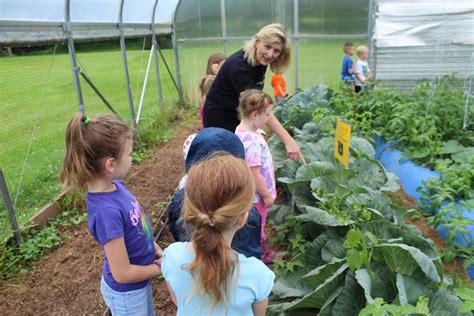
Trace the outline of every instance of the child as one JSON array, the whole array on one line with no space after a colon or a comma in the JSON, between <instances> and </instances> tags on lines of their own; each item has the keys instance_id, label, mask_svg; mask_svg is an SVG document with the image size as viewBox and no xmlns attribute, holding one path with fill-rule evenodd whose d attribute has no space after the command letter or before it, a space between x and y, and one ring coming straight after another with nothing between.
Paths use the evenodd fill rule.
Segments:
<instances>
[{"instance_id":1,"label":"child","mask_svg":"<svg viewBox=\"0 0 474 316\"><path fill-rule=\"evenodd\" d=\"M178 306L177 315L265 315L269 295L273 286L275 275L258 259L239 254L231 249L231 242L235 234L246 222L252 203L255 187L251 172L243 160L227 154L216 154L194 165L189 171L184 200L184 220L193 226L192 242L175 242L165 249L162 266L163 272L172 300Z\"/></svg>"},{"instance_id":2,"label":"child","mask_svg":"<svg viewBox=\"0 0 474 316\"><path fill-rule=\"evenodd\" d=\"M162 250L154 241L149 220L134 196L129 192L122 181L128 172L131 164L132 142L132 135L128 126L117 117L110 115L100 115L91 119L79 113L73 116L66 130L66 153L61 172L61 181L67 187L72 185L87 188L86 205L87 203L88 228L93 237L104 249L105 255L101 285L101 292L105 302L113 315L155 315L150 279L161 274L160 266Z\"/></svg>"},{"instance_id":3,"label":"child","mask_svg":"<svg viewBox=\"0 0 474 316\"><path fill-rule=\"evenodd\" d=\"M180 181L179 189L172 197L169 207L168 220L169 218L170 231L176 241L190 241L192 234L192 226L184 223L184 213L183 209L184 193L189 170L196 164L217 152L225 152L241 159L245 159L245 151L243 145L238 137L233 132L220 128L214 128L210 127L201 130L191 142L186 153L185 162L186 175ZM253 256L260 260L261 256L261 249L260 245L261 233L261 216L256 208L252 208L250 212L246 225L236 233L231 245L233 249L247 257Z\"/></svg>"},{"instance_id":4,"label":"child","mask_svg":"<svg viewBox=\"0 0 474 316\"><path fill-rule=\"evenodd\" d=\"M205 99L214 81L216 76L214 75L209 75L209 74L205 76L201 79L200 87L199 85L201 96L200 114L201 118L201 124L200 129L204 128L203 123L203 107Z\"/></svg>"},{"instance_id":5,"label":"child","mask_svg":"<svg viewBox=\"0 0 474 316\"><path fill-rule=\"evenodd\" d=\"M209 56L207 64L206 75L201 78L199 86L201 99L200 113L201 117L201 128L203 128L203 107L205 99L220 68L225 61L226 57L224 54L218 52L213 54Z\"/></svg>"},{"instance_id":6,"label":"child","mask_svg":"<svg viewBox=\"0 0 474 316\"><path fill-rule=\"evenodd\" d=\"M218 72L220 68L225 61L226 57L224 54L218 52L211 55L208 59L207 67L206 71L206 75L217 75Z\"/></svg>"},{"instance_id":7,"label":"child","mask_svg":"<svg viewBox=\"0 0 474 316\"><path fill-rule=\"evenodd\" d=\"M366 89L368 81L371 77L369 66L367 61L368 57L368 48L365 46L360 46L357 48L357 52L359 59L356 64L354 69L355 77L355 92L358 93L363 89Z\"/></svg>"},{"instance_id":8,"label":"child","mask_svg":"<svg viewBox=\"0 0 474 316\"><path fill-rule=\"evenodd\" d=\"M282 74L273 73L271 80L271 84L274 90L274 94L276 102L277 105L283 102L287 96L286 87L286 83L284 78Z\"/></svg>"},{"instance_id":9,"label":"child","mask_svg":"<svg viewBox=\"0 0 474 316\"><path fill-rule=\"evenodd\" d=\"M346 83L352 85L354 82L354 70L352 58L351 58L353 54L354 50L354 44L349 42L346 42L343 47L344 52L345 56L342 63L341 80Z\"/></svg>"},{"instance_id":10,"label":"child","mask_svg":"<svg viewBox=\"0 0 474 316\"><path fill-rule=\"evenodd\" d=\"M243 144L245 149L245 159L252 172L255 180L257 193L255 199L255 206L262 216L261 237L262 262L271 263L275 258L275 254L269 247L267 238L264 231L265 223L268 210L273 204L276 194L275 180L272 156L264 137L256 131L265 125L270 116L272 108L271 97L264 92L254 89L250 89L241 93L239 101L239 111L241 118L241 122L236 129L235 133L239 137Z\"/></svg>"}]
</instances>

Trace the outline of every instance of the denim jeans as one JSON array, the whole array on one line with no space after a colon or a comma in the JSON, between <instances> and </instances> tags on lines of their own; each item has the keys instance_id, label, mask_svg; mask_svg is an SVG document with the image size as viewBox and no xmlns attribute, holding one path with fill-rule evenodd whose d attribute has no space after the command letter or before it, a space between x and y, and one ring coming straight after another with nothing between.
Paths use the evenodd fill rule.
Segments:
<instances>
[{"instance_id":1,"label":"denim jeans","mask_svg":"<svg viewBox=\"0 0 474 316\"><path fill-rule=\"evenodd\" d=\"M155 316L155 311L152 293L151 283L146 287L142 289L125 292L120 292L113 290L102 277L101 284L101 292L105 302L113 316Z\"/></svg>"}]
</instances>

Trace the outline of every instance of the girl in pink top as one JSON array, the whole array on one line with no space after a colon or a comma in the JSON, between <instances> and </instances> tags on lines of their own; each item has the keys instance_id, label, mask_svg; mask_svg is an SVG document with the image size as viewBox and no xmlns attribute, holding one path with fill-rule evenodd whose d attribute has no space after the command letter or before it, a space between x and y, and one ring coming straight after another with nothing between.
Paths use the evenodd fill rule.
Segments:
<instances>
[{"instance_id":1,"label":"girl in pink top","mask_svg":"<svg viewBox=\"0 0 474 316\"><path fill-rule=\"evenodd\" d=\"M250 168L254 177L256 185L256 195L254 205L258 210L262 218L261 244L262 254L262 261L266 263L272 262L275 257L275 253L269 248L267 237L264 230L268 208L272 206L276 195L275 179L273 161L269 148L263 136L257 130L264 126L268 120L270 116L272 108L272 100L270 96L264 92L256 89L251 89L241 93L239 101L239 111L241 118L241 123L237 127L235 132L242 142L245 149L245 159L247 164Z\"/></svg>"}]
</instances>

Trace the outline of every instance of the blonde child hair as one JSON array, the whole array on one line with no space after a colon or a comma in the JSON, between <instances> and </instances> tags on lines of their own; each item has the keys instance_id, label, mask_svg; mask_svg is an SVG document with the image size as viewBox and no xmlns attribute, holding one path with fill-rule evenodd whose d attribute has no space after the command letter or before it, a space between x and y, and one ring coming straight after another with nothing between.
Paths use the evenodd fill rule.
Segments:
<instances>
[{"instance_id":1,"label":"blonde child hair","mask_svg":"<svg viewBox=\"0 0 474 316\"><path fill-rule=\"evenodd\" d=\"M228 154L218 153L192 167L189 172L185 191L184 208L184 221L193 226L192 241L194 245L196 256L193 262L187 266L191 273L196 284L193 291L197 293L210 296L215 307L220 301L227 301L232 276L236 268L238 269L238 258L236 254L227 244L222 234L236 228L238 218L249 214L252 205L255 189L254 179L244 160L240 159Z\"/></svg>"},{"instance_id":2,"label":"blonde child hair","mask_svg":"<svg viewBox=\"0 0 474 316\"><path fill-rule=\"evenodd\" d=\"M263 113L268 105L272 104L272 100L271 96L264 92L260 90L256 89L248 89L241 92L239 99L239 105L238 109L240 117L243 118L250 116L251 113L255 111L258 113ZM267 103L264 103L266 99Z\"/></svg>"},{"instance_id":3,"label":"blonde child hair","mask_svg":"<svg viewBox=\"0 0 474 316\"><path fill-rule=\"evenodd\" d=\"M119 158L122 152L126 139L132 139L132 133L129 127L121 119L116 116L110 115L99 115L93 118L89 118L79 112L73 116L68 125L66 131L66 153L60 175L60 179L64 186L68 187L72 185L79 187L84 187L93 177L102 173L102 168L101 163L103 159L110 157L115 158Z\"/></svg>"},{"instance_id":4,"label":"blonde child hair","mask_svg":"<svg viewBox=\"0 0 474 316\"><path fill-rule=\"evenodd\" d=\"M273 73L283 74L290 64L291 54L291 41L286 29L282 24L274 23L265 26L254 35L251 40L245 43L244 48L245 55L244 56L251 66L255 66L258 65L256 54L256 49L255 45L257 41L261 41L265 44L272 44L277 43L282 44L282 49L281 53L276 60L269 65Z\"/></svg>"},{"instance_id":5,"label":"blonde child hair","mask_svg":"<svg viewBox=\"0 0 474 316\"><path fill-rule=\"evenodd\" d=\"M367 46L363 45L357 47L357 53L359 57L360 53L365 52L369 53L367 52L369 51Z\"/></svg>"}]
</instances>

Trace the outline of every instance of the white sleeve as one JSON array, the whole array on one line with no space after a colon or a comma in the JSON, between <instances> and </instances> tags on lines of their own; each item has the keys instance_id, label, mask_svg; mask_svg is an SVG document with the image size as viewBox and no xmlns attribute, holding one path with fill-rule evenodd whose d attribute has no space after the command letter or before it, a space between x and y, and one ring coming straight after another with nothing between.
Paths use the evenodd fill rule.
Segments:
<instances>
[{"instance_id":1,"label":"white sleeve","mask_svg":"<svg viewBox=\"0 0 474 316\"><path fill-rule=\"evenodd\" d=\"M355 66L354 73L359 75L359 76L362 80L362 81L366 80L366 78L363 72L363 66L361 62L357 61L356 65Z\"/></svg>"}]
</instances>

